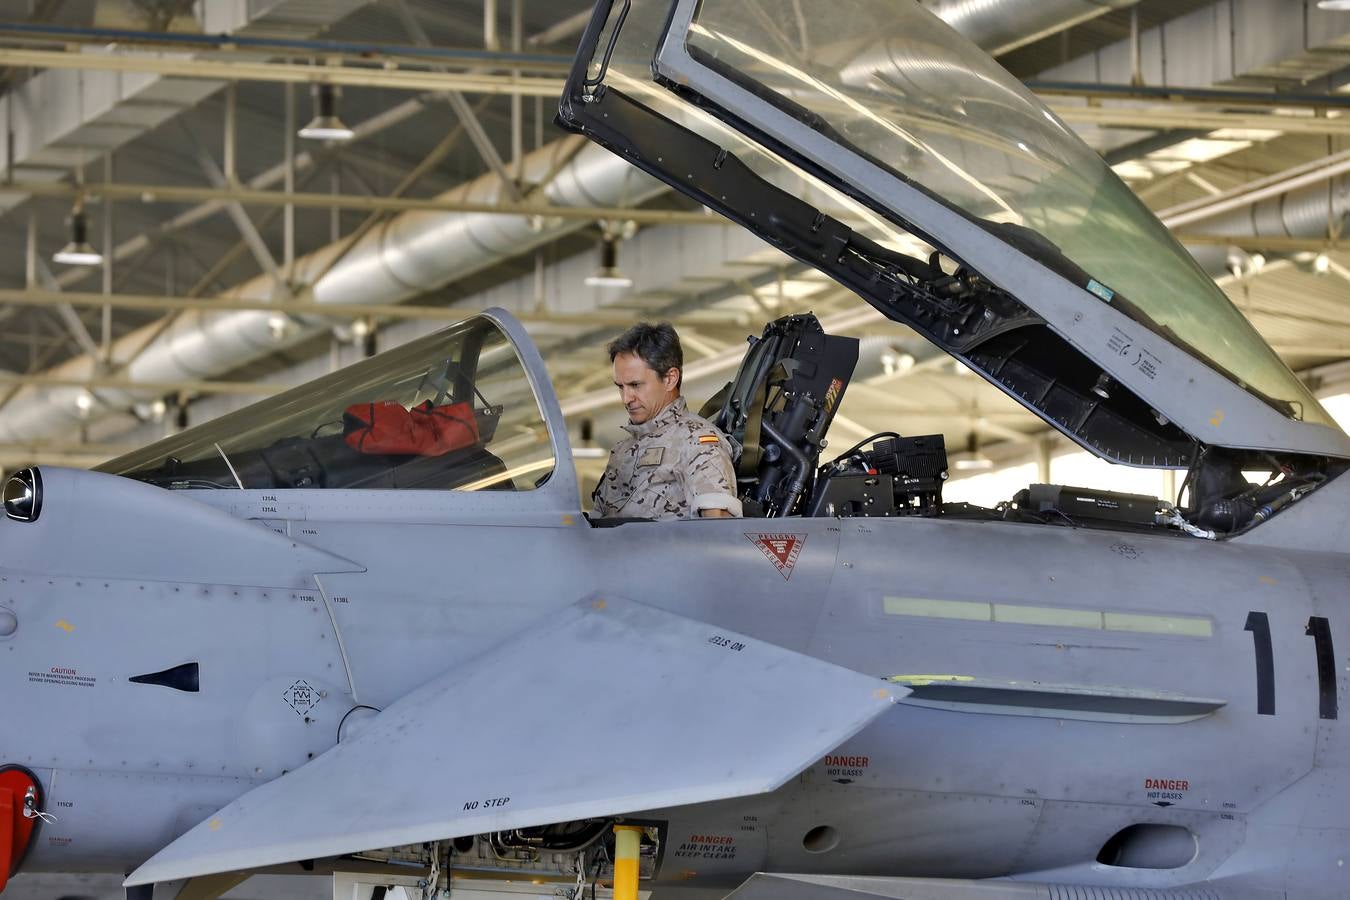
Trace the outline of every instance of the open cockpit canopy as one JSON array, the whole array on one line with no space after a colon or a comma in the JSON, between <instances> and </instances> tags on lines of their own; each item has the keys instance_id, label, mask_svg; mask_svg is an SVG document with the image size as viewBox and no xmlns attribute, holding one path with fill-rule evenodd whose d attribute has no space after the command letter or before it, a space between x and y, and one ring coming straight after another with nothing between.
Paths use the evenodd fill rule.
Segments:
<instances>
[{"instance_id":1,"label":"open cockpit canopy","mask_svg":"<svg viewBox=\"0 0 1350 900\"><path fill-rule=\"evenodd\" d=\"M917 4L872 0L807 3L794 0L600 0L561 104L560 120L853 289L891 319L907 324L1099 456L1133 465L1189 467L1201 446L1350 457L1350 440L1209 277L1096 154L996 62Z\"/></svg>"},{"instance_id":2,"label":"open cockpit canopy","mask_svg":"<svg viewBox=\"0 0 1350 900\"><path fill-rule=\"evenodd\" d=\"M97 469L173 489L284 489L307 488L501 490L527 491L547 481L555 466L555 451L541 407L516 346L492 316L475 317L105 463Z\"/></svg>"}]
</instances>

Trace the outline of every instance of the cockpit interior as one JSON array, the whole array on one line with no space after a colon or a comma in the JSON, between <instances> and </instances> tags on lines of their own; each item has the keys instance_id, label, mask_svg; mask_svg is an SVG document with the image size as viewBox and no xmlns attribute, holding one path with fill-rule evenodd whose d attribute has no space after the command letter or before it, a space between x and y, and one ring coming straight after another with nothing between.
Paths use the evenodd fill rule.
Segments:
<instances>
[{"instance_id":1,"label":"cockpit interior","mask_svg":"<svg viewBox=\"0 0 1350 900\"><path fill-rule=\"evenodd\" d=\"M1344 470L1350 440L1211 280L1105 165L1032 94L992 62L964 58L962 39L921 11L875 0L852 0L857 16L841 17L819 6L809 31L833 35L828 45L776 46L743 5L723 0L617 0L599 3L564 91L557 123L620 154L633 165L741 225L786 255L816 268L977 373L1078 444L1112 463L1188 471L1177 499L1034 484L991 509L942 501L948 461L942 436L883 431L831 456L825 436L859 359L857 340L828 334L809 313L772 321L752 343L736 377L701 409L735 443L738 490L747 516L938 516L1157 531L1214 539L1254 528ZM479 317L109 462L101 469L172 489L423 489L524 492L547 484L568 444L538 398L544 387L491 317ZM807 181L848 202L852 217L807 201L799 187ZM895 37L880 40L872 23L883 19Z\"/></svg>"},{"instance_id":2,"label":"cockpit interior","mask_svg":"<svg viewBox=\"0 0 1350 900\"><path fill-rule=\"evenodd\" d=\"M100 470L174 490L382 489L528 492L545 484L557 466L550 429L567 427L547 420L518 349L494 319L482 315L108 462ZM1078 487L1034 484L991 509L942 500L949 469L944 436L881 432L838 452L829 452L828 430L853 377L859 354L857 338L827 334L813 314L797 314L771 321L751 343L737 374L699 409L731 438L739 492L746 517L937 517L1078 526L1214 537L1233 535L1259 524L1339 471L1330 459L1199 448L1178 501ZM1086 383L1073 396L1087 407L1094 399ZM594 520L596 527L626 525L635 520ZM1269 473L1263 481L1252 483L1252 472Z\"/></svg>"},{"instance_id":3,"label":"cockpit interior","mask_svg":"<svg viewBox=\"0 0 1350 900\"><path fill-rule=\"evenodd\" d=\"M856 339L825 334L813 315L796 315L771 322L753 343L736 377L703 407L702 413L729 434L740 451L736 459L739 490L747 516L895 517L899 516L950 517L1182 534L1210 538L1236 534L1260 524L1344 468L1329 460L1254 451L1220 451L1198 446L1177 500L1064 485L1033 484L992 508L942 501L942 488L950 473L943 434L907 436L891 431L878 433L827 459L825 434L850 382L859 353ZM1086 386L1077 399L1087 407L1095 398Z\"/></svg>"},{"instance_id":4,"label":"cockpit interior","mask_svg":"<svg viewBox=\"0 0 1350 900\"><path fill-rule=\"evenodd\" d=\"M530 490L545 482L555 462L543 417L520 360L506 335L491 320L480 316L108 462L99 469L172 489L329 489Z\"/></svg>"}]
</instances>

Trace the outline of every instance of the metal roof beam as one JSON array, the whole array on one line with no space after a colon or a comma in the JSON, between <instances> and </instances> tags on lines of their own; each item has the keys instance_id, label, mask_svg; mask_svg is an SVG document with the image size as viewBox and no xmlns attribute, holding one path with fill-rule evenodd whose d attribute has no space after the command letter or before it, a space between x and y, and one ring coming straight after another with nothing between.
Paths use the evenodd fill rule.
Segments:
<instances>
[{"instance_id":1,"label":"metal roof beam","mask_svg":"<svg viewBox=\"0 0 1350 900\"><path fill-rule=\"evenodd\" d=\"M1350 120L1339 118L1334 119L1315 116L1296 116L1255 112L1229 112L1211 109L1153 108L1072 105L1063 103L1050 103L1051 110L1066 123L1146 130L1190 130L1251 129L1272 130L1295 134L1330 135L1350 135Z\"/></svg>"},{"instance_id":2,"label":"metal roof beam","mask_svg":"<svg viewBox=\"0 0 1350 900\"><path fill-rule=\"evenodd\" d=\"M477 115L463 95L457 91L448 91L444 96L466 134L488 168L497 175L511 200L519 202L523 199L516 181L512 178L495 146L482 125ZM421 47L432 47L432 42L404 0L395 0L393 7L403 27L415 44ZM437 66L437 71L445 72L446 68Z\"/></svg>"},{"instance_id":3,"label":"metal roof beam","mask_svg":"<svg viewBox=\"0 0 1350 900\"><path fill-rule=\"evenodd\" d=\"M46 24L0 23L0 40L38 49L38 44L91 45L102 48L114 43L123 48L184 51L219 52L228 56L250 58L255 55L324 60L348 58L366 61L411 61L469 68L512 68L563 72L570 68L572 56L560 54L488 51L475 48L438 47L426 45L410 46L380 42L280 38L266 35L204 34L67 26ZM592 11L587 9L549 29L529 41L533 44L552 43L554 31L578 18L580 22L567 37L580 33Z\"/></svg>"},{"instance_id":4,"label":"metal roof beam","mask_svg":"<svg viewBox=\"0 0 1350 900\"><path fill-rule=\"evenodd\" d=\"M192 310L207 312L246 311L269 311L285 315L307 316L311 315L340 320L374 317L397 319L422 319L442 321L459 321L467 315L466 310L447 307L431 307L394 304L320 304L304 300L273 301L223 298L179 297L151 295L87 293L12 289L0 289L0 303L22 306L48 307L77 306L110 306L115 309L129 309L167 311Z\"/></svg>"},{"instance_id":5,"label":"metal roof beam","mask_svg":"<svg viewBox=\"0 0 1350 900\"><path fill-rule=\"evenodd\" d=\"M4 119L9 139L0 149L0 165L11 174L19 167L62 173L84 165L144 134L213 94L224 83L210 80L176 81L147 75L127 78L85 78L73 70L38 71L31 77L13 84L0 100L0 119ZM244 39L258 30L273 34L283 31L307 38L370 0L328 0L320 5L308 0L252 0L245 2L196 3L192 14L202 31L226 39ZM16 194L2 199L16 203ZM70 54L96 56L98 52Z\"/></svg>"},{"instance_id":6,"label":"metal roof beam","mask_svg":"<svg viewBox=\"0 0 1350 900\"><path fill-rule=\"evenodd\" d=\"M59 293L60 287L46 262L37 252L37 240L36 215L30 213L28 224L26 246L26 286L31 289L40 284L52 291ZM53 304L64 325L79 347L95 358L101 357L100 349L85 326L83 322L69 303L58 302Z\"/></svg>"},{"instance_id":7,"label":"metal roof beam","mask_svg":"<svg viewBox=\"0 0 1350 900\"><path fill-rule=\"evenodd\" d=\"M271 277L280 296L291 296L291 290L281 270L261 234L238 200L226 200L225 208L259 267ZM209 181L218 189L229 191L237 181L233 181L233 171L227 176L216 163L210 153L193 131L180 120L181 129L195 147L198 164ZM234 139L231 132L228 140Z\"/></svg>"},{"instance_id":8,"label":"metal roof beam","mask_svg":"<svg viewBox=\"0 0 1350 900\"><path fill-rule=\"evenodd\" d=\"M540 46L563 41L570 41L582 32L592 16L592 9L584 9L565 18L526 40L527 44L531 46Z\"/></svg>"},{"instance_id":9,"label":"metal roof beam","mask_svg":"<svg viewBox=\"0 0 1350 900\"><path fill-rule=\"evenodd\" d=\"M84 53L18 49L0 49L0 66L115 72L137 72L192 79L314 84L391 89L395 90L478 93L556 98L562 94L564 79L549 77L436 72L422 70L349 65L316 65L220 59L184 58L180 56L122 52Z\"/></svg>"},{"instance_id":10,"label":"metal roof beam","mask_svg":"<svg viewBox=\"0 0 1350 900\"><path fill-rule=\"evenodd\" d=\"M1346 150L1287 169L1234 188L1228 191L1158 211L1157 216L1170 229L1207 219L1314 184L1332 179L1350 171L1350 150Z\"/></svg>"},{"instance_id":11,"label":"metal roof beam","mask_svg":"<svg viewBox=\"0 0 1350 900\"><path fill-rule=\"evenodd\" d=\"M1339 93L1308 93L1160 85L1156 86L1094 82L1075 82L1032 79L1024 83L1027 87L1043 98L1054 96L1078 97L1097 100L1106 99L1146 100L1174 104L1201 104L1227 108L1237 106L1275 107L1338 108L1350 107L1350 95Z\"/></svg>"},{"instance_id":12,"label":"metal roof beam","mask_svg":"<svg viewBox=\"0 0 1350 900\"><path fill-rule=\"evenodd\" d=\"M441 160L453 149L465 131L464 124L459 124L444 136L420 162L404 175L389 194L390 199L401 197L414 186ZM323 266L309 277L308 283L312 285L320 280L336 267L361 240L389 214L385 210L374 210L348 235L343 238L341 246ZM487 104L488 98L480 98L480 106ZM294 207L287 205L288 210Z\"/></svg>"},{"instance_id":13,"label":"metal roof beam","mask_svg":"<svg viewBox=\"0 0 1350 900\"><path fill-rule=\"evenodd\" d=\"M114 247L113 262L120 262L150 250L178 230L190 227L210 217L220 210L225 202L224 198L213 198L204 201L160 225L151 232L133 237ZM354 126L354 141L370 137L425 110L428 102L421 97L408 100ZM307 172L302 177L307 178L340 152L338 144L311 151L299 153L294 159L297 172ZM69 196L73 186L63 183L51 182L37 185L14 186L15 190L25 196L36 193L48 196ZM285 166L283 162L259 174L248 182L249 189L261 189L284 179ZM85 267L75 267L57 276L61 287L74 286L95 274L97 270ZM147 202L154 194L141 194L140 199Z\"/></svg>"},{"instance_id":14,"label":"metal roof beam","mask_svg":"<svg viewBox=\"0 0 1350 900\"><path fill-rule=\"evenodd\" d=\"M1321 238L1315 236L1301 237L1208 234L1185 232L1174 233L1177 240L1186 245L1205 246L1237 247L1243 250L1288 253L1334 251L1350 251L1350 240Z\"/></svg>"},{"instance_id":15,"label":"metal roof beam","mask_svg":"<svg viewBox=\"0 0 1350 900\"><path fill-rule=\"evenodd\" d=\"M68 378L38 374L24 374L0 372L0 386L67 387L82 388L91 392L98 390L118 390L144 392L159 394L222 394L250 396L275 394L287 389L291 385L254 382L214 381L137 381L115 376L92 376L85 378Z\"/></svg>"},{"instance_id":16,"label":"metal roof beam","mask_svg":"<svg viewBox=\"0 0 1350 900\"><path fill-rule=\"evenodd\" d=\"M259 190L240 186L217 187L118 183L88 183L77 185L61 182L0 184L0 193L19 193L37 196L72 198L80 196L113 200L135 200L145 203L172 203L195 202L222 205L233 203L248 205L281 206L291 204L297 207L328 209L337 208L371 212L429 211L590 220L609 219L634 221L643 224L726 225L726 219L702 211L653 209L620 207L561 206L540 202L518 204L469 202L446 198L421 198ZM830 215L848 222L854 217L840 211L828 211Z\"/></svg>"},{"instance_id":17,"label":"metal roof beam","mask_svg":"<svg viewBox=\"0 0 1350 900\"><path fill-rule=\"evenodd\" d=\"M0 304L52 307L61 305L166 311L193 310L209 312L263 311L296 316L313 316L333 320L376 318L457 322L473 315L476 309L461 307L437 307L400 304L320 304L305 300L275 301L223 298L180 297L149 295L86 293L14 289L0 289ZM620 310L570 313L518 312L515 317L526 323L543 323L590 327L625 327L632 324L632 314ZM682 316L682 321L690 324L717 325L725 321L721 316Z\"/></svg>"}]
</instances>

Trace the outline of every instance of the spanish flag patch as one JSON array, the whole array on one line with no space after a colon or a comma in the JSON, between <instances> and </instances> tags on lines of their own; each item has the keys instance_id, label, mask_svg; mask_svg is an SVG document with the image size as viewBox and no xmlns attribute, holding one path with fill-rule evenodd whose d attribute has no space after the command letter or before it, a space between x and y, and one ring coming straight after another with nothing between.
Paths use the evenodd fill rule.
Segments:
<instances>
[{"instance_id":1,"label":"spanish flag patch","mask_svg":"<svg viewBox=\"0 0 1350 900\"><path fill-rule=\"evenodd\" d=\"M710 443L716 443L720 440L716 435L704 435L699 437L699 443L703 444Z\"/></svg>"}]
</instances>

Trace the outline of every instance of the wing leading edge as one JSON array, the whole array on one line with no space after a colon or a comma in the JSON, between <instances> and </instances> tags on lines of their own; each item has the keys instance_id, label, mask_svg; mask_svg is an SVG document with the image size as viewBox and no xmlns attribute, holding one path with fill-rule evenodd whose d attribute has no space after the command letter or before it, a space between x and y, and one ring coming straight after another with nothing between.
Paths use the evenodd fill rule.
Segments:
<instances>
[{"instance_id":1,"label":"wing leading edge","mask_svg":"<svg viewBox=\"0 0 1350 900\"><path fill-rule=\"evenodd\" d=\"M635 602L594 596L545 617L526 631L424 685L390 706L360 734L302 767L249 792L166 847L133 873L126 884L139 885L494 831L770 792L869 723L908 690L788 650Z\"/></svg>"}]
</instances>

